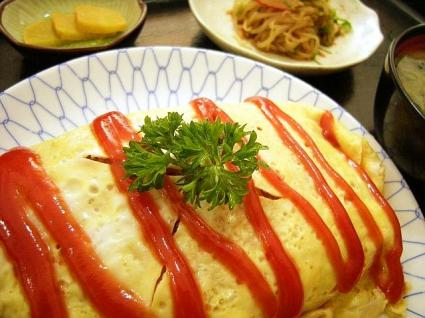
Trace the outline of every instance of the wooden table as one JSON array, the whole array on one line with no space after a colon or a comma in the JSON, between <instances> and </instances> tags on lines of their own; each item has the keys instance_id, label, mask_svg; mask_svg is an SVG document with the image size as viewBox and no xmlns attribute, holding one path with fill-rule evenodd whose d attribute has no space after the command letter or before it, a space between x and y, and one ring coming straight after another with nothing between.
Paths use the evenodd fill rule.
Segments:
<instances>
[{"instance_id":1,"label":"wooden table","mask_svg":"<svg viewBox=\"0 0 425 318\"><path fill-rule=\"evenodd\" d=\"M392 39L398 35L404 29L425 20L422 15L396 0L363 0L363 2L378 12L382 30L385 36L385 40L373 56L363 63L348 70L331 75L312 77L303 77L303 79L334 99L362 123L364 127L373 133L373 108L376 89L386 51ZM153 46L157 45L178 46L189 46L213 49L220 49L205 36L191 13L186 1L175 1L171 3L150 3L148 15L144 28L134 44L138 46ZM0 92L24 78L33 74L58 62L53 60L45 61L24 58L9 45L2 37L0 43ZM425 184L411 179L406 178L423 211L425 210Z\"/></svg>"}]
</instances>

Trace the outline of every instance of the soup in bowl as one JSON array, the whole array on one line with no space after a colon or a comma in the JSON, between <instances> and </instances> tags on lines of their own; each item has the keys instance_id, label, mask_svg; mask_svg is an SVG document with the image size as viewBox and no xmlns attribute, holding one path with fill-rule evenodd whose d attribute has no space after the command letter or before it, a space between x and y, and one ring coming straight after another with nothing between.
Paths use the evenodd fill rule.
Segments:
<instances>
[{"instance_id":1,"label":"soup in bowl","mask_svg":"<svg viewBox=\"0 0 425 318\"><path fill-rule=\"evenodd\" d=\"M425 23L408 29L392 42L386 57L375 100L374 118L376 135L394 161L404 172L417 179L425 181Z\"/></svg>"}]
</instances>

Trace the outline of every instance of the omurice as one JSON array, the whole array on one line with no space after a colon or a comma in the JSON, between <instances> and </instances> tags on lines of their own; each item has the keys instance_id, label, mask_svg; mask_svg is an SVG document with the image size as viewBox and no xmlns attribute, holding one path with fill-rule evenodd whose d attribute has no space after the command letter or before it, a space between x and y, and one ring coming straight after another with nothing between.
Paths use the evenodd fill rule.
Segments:
<instances>
[{"instance_id":1,"label":"omurice","mask_svg":"<svg viewBox=\"0 0 425 318\"><path fill-rule=\"evenodd\" d=\"M169 108L127 115L117 112L107 113L95 119L92 123L30 148L14 148L0 157L0 317L343 317L378 317L384 313L396 317L404 317L403 295L405 287L400 258L402 251L400 226L391 207L382 195L384 171L380 161L363 137L350 132L333 118L331 113L310 106L277 102L261 97L253 97L239 104L223 104L199 97L177 111L182 115L170 115Z\"/></svg>"}]
</instances>

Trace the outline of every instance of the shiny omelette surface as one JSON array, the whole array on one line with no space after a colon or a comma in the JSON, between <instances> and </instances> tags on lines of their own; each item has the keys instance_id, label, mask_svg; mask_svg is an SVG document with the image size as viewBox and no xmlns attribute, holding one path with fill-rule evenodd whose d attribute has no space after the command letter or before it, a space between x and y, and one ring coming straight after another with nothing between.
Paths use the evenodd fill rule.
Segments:
<instances>
[{"instance_id":1,"label":"shiny omelette surface","mask_svg":"<svg viewBox=\"0 0 425 318\"><path fill-rule=\"evenodd\" d=\"M89 237L96 251L105 265L122 284L139 295L157 317L173 317L173 299L170 289L170 277L151 251L144 239L126 198L117 188L109 166L104 163L87 159L88 156L106 157L89 126L85 126L31 148L40 156L42 164L48 175L60 190L74 217ZM268 219L299 271L304 291L304 305L303 310L305 317L377 317L384 311L397 315L403 313L403 304L388 305L384 295L372 282L368 274L375 251L375 247L355 207L327 174L321 171L326 180L346 209L361 241L365 256L365 263L362 278L349 294L339 294L336 288L336 276L322 243L291 201L285 198L273 199L261 197L261 202ZM191 236L185 225L178 221L178 217L160 191L151 192L170 231L175 230L174 239L187 260L199 285L206 310L210 317L262 317L262 311L246 286L237 281L232 273L199 245ZM235 122L247 124L247 130L256 130L259 142L268 146L268 150L261 151L262 158L283 177L286 183L296 190L313 205L330 229L336 239L344 257L347 251L327 204L318 193L311 178L297 158L277 137L276 132L257 107L244 103L242 104L218 104ZM323 138L319 122L323 111L312 107L287 103L278 106L292 116L311 136L330 165L347 181L370 210L383 235L384 248L392 245L394 236L390 223L381 207L375 200L365 184L348 163L344 155ZM240 246L263 274L273 291L277 291L276 278L268 262L261 243L243 211L243 205L231 211L222 206L210 212L206 206L196 210L209 226ZM33 212L28 208L28 215L42 234L54 257L54 266L63 292L70 317L100 317L68 269L61 256L60 249ZM4 250L0 247L0 317L30 317L30 309L23 291ZM383 186L384 172L378 158L361 136L352 133L336 122L335 132L342 149L350 158L362 166L381 190ZM281 195L258 173L254 173L254 179L257 187L277 197ZM136 113L128 116L137 130L147 113ZM178 110L188 122L196 117L190 106ZM290 128L286 127L312 159L311 151ZM169 110L159 109L147 114L152 117L164 117Z\"/></svg>"}]
</instances>

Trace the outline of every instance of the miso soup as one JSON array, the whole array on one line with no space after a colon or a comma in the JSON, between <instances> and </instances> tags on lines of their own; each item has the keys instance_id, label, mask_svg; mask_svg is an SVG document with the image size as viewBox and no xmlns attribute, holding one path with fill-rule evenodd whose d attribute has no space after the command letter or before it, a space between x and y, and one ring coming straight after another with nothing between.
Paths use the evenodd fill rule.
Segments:
<instances>
[{"instance_id":1,"label":"miso soup","mask_svg":"<svg viewBox=\"0 0 425 318\"><path fill-rule=\"evenodd\" d=\"M425 37L412 38L408 43L404 43L403 47L397 52L398 60L396 67L399 78L404 90L413 101L415 103L419 106L421 112L425 114Z\"/></svg>"}]
</instances>

